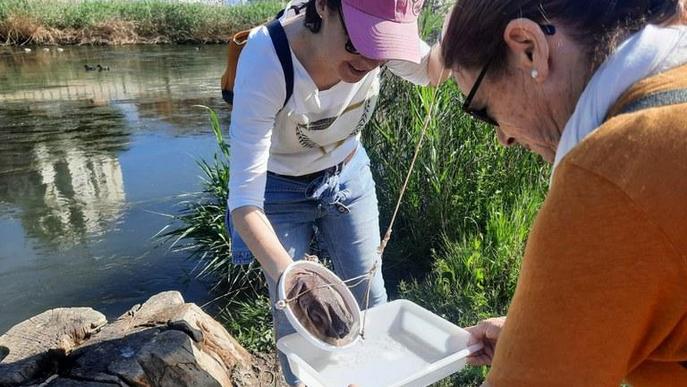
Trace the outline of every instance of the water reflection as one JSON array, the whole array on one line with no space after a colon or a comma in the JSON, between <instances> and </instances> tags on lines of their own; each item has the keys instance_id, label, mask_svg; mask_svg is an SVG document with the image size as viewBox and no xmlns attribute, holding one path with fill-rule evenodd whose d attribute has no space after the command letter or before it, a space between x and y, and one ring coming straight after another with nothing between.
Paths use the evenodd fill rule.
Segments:
<instances>
[{"instance_id":1,"label":"water reflection","mask_svg":"<svg viewBox=\"0 0 687 387\"><path fill-rule=\"evenodd\" d=\"M73 148L63 150L63 155L54 154L44 146L36 146L35 152L37 167L45 193L43 197L44 211L35 217L38 234L50 242L64 244L78 240L80 235L87 233L100 234L109 222L115 220L120 214L125 201L125 197L121 167L117 159L109 154L86 156L84 149ZM61 169L56 168L58 164L66 166Z\"/></svg>"},{"instance_id":2,"label":"water reflection","mask_svg":"<svg viewBox=\"0 0 687 387\"><path fill-rule=\"evenodd\" d=\"M3 140L0 144L0 201L13 204L20 210L20 215L25 231L43 244L65 248L82 242L87 234L99 235L120 216L126 199L122 172L117 153L127 149L129 134L123 124L124 116L113 107L90 108L86 105L64 104L60 105L35 103L31 104L9 103L0 108L0 122L4 122L3 129ZM84 107L88 114L83 114Z\"/></svg>"},{"instance_id":3,"label":"water reflection","mask_svg":"<svg viewBox=\"0 0 687 387\"><path fill-rule=\"evenodd\" d=\"M110 48L65 47L63 52L35 50L30 54L10 49L0 49L0 295L0 333L19 321L48 308L65 305L90 305L112 316L160 290L179 289L192 301L202 301L207 295L206 290L188 275L189 262L163 248L157 248L150 239L168 220L154 212L175 213L176 195L199 190L196 158L210 156L214 151L214 140L208 126L206 112L193 106L199 104L221 109L217 76L222 72L224 48L219 46L198 49L188 46ZM110 71L85 71L84 64L109 66Z\"/></svg>"}]
</instances>

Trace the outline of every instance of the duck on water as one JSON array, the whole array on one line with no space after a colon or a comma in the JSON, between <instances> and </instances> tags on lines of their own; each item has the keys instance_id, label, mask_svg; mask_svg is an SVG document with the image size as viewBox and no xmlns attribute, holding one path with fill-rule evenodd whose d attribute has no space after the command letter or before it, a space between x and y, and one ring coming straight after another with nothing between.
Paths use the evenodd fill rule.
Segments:
<instances>
[{"instance_id":1,"label":"duck on water","mask_svg":"<svg viewBox=\"0 0 687 387\"><path fill-rule=\"evenodd\" d=\"M99 64L95 65L97 66L93 66L86 64L84 64L85 71L96 71L96 70L100 72L105 71L110 71L110 67L108 66L103 66Z\"/></svg>"}]
</instances>

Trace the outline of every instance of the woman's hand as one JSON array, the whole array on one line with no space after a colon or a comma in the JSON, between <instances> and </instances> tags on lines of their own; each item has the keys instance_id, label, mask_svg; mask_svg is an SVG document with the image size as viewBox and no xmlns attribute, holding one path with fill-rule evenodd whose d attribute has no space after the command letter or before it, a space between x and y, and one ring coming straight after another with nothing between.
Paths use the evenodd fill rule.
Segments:
<instances>
[{"instance_id":1,"label":"woman's hand","mask_svg":"<svg viewBox=\"0 0 687 387\"><path fill-rule=\"evenodd\" d=\"M480 342L484 347L479 351L472 354L466 359L468 364L476 366L487 365L491 365L494 355L497 341L506 320L506 317L498 317L480 321L477 325L465 328L471 335L468 345L472 345Z\"/></svg>"}]
</instances>

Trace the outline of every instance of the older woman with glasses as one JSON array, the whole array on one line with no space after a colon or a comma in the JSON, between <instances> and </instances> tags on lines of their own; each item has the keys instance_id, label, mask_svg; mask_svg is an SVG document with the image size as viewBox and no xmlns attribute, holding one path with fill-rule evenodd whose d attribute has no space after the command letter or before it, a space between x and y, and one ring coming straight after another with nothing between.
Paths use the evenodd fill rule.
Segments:
<instances>
[{"instance_id":1,"label":"older woman with glasses","mask_svg":"<svg viewBox=\"0 0 687 387\"><path fill-rule=\"evenodd\" d=\"M687 27L684 1L676 0L458 0L447 24L442 53L460 88L467 94L463 107L468 114L494 126L499 141L505 146L522 145L554 165L550 190L529 235L518 284L507 318L488 319L471 328L474 339L485 343L484 349L470 359L473 364L492 364L486 384L497 387L578 386L617 386L624 380L635 386L687 386L687 118Z\"/></svg>"},{"instance_id":2,"label":"older woman with glasses","mask_svg":"<svg viewBox=\"0 0 687 387\"><path fill-rule=\"evenodd\" d=\"M283 271L292 261L304 258L316 234L332 259L335 272L344 280L366 274L378 259L377 248L380 242L377 200L368 157L360 141L360 132L371 117L379 94L381 66L385 66L393 73L415 84L438 84L451 73L443 68L438 45L431 48L419 38L417 20L423 0L310 0L295 8L299 14L286 13L277 23L253 29L239 60L234 91L230 131L231 163L227 221L231 229L233 261L240 264L258 260L265 274L273 304L276 300L276 284ZM385 302L388 296L379 270L370 285L369 307ZM293 331L283 312L273 309L277 339ZM366 305L367 280L351 289L361 305ZM290 370L284 356L279 354L286 382L293 385L300 383ZM286 55L279 54L273 39L286 41ZM345 334L347 327L339 327L337 333ZM324 290L313 285L312 293Z\"/></svg>"}]
</instances>

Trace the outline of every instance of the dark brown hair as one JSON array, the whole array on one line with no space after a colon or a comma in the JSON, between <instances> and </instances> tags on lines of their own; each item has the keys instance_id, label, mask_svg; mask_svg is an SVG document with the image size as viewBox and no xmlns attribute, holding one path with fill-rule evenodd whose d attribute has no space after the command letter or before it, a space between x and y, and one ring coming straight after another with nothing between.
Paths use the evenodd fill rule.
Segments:
<instances>
[{"instance_id":1,"label":"dark brown hair","mask_svg":"<svg viewBox=\"0 0 687 387\"><path fill-rule=\"evenodd\" d=\"M316 7L316 0L310 0L305 3L299 6L300 9L305 8L305 17L304 24L311 32L316 33L321 29L322 20L317 12ZM341 0L326 0L327 6L330 10L334 10L338 12L341 8Z\"/></svg>"},{"instance_id":2,"label":"dark brown hair","mask_svg":"<svg viewBox=\"0 0 687 387\"><path fill-rule=\"evenodd\" d=\"M662 24L681 11L680 0L459 0L454 7L446 30L442 52L445 63L448 68L460 67L474 69L484 66L492 57L491 68L498 71L504 69L506 46L502 37L508 23L515 18L527 18L542 24L552 24L564 28L587 52L591 65L595 67L602 62L617 44L619 39L629 33L637 31L648 24Z\"/></svg>"}]
</instances>

